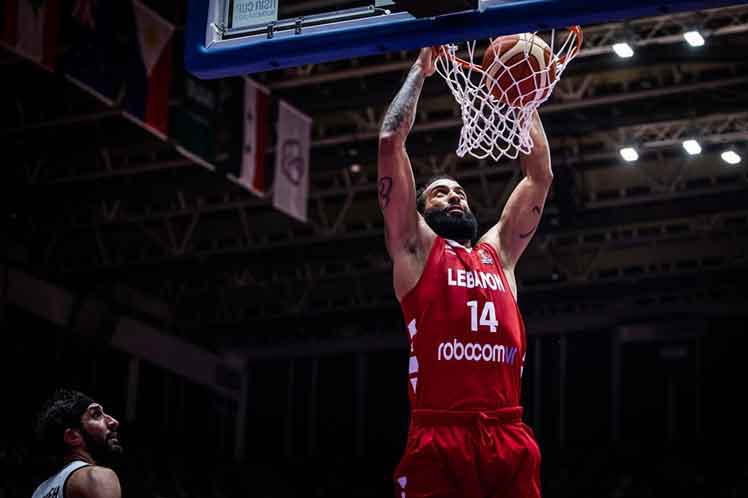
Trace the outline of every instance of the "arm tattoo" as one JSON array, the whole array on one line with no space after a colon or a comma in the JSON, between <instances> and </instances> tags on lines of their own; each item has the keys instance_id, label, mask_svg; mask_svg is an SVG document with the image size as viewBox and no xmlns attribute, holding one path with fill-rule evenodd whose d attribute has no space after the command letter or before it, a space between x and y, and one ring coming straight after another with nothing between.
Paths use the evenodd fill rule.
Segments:
<instances>
[{"instance_id":1,"label":"arm tattoo","mask_svg":"<svg viewBox=\"0 0 748 498\"><path fill-rule=\"evenodd\" d=\"M532 235L535 231L537 227L537 226L525 233L520 233L519 236L520 239L525 239ZM541 211L540 207L535 205L532 209L533 212L539 215L540 215Z\"/></svg>"},{"instance_id":2,"label":"arm tattoo","mask_svg":"<svg viewBox=\"0 0 748 498\"><path fill-rule=\"evenodd\" d=\"M520 239L525 239L532 235L537 227L536 227L525 233L520 233L519 236Z\"/></svg>"},{"instance_id":3,"label":"arm tattoo","mask_svg":"<svg viewBox=\"0 0 748 498\"><path fill-rule=\"evenodd\" d=\"M408 75L405 82L388 109L384 117L382 127L382 132L394 132L406 136L412 126L415 118L415 109L424 83L425 77L418 68L413 68Z\"/></svg>"},{"instance_id":4,"label":"arm tattoo","mask_svg":"<svg viewBox=\"0 0 748 498\"><path fill-rule=\"evenodd\" d=\"M392 177L388 176L384 176L379 181L379 193L381 200L381 204L383 209L388 207L390 200L390 195L392 188Z\"/></svg>"}]
</instances>

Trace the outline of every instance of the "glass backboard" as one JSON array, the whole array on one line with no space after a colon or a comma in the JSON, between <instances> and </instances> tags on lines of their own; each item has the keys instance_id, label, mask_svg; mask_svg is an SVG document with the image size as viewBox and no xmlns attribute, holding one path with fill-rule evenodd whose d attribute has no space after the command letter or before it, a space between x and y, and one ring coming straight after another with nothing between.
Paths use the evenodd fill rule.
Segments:
<instances>
[{"instance_id":1,"label":"glass backboard","mask_svg":"<svg viewBox=\"0 0 748 498\"><path fill-rule=\"evenodd\" d=\"M341 3L322 12L285 9L292 14L279 18L277 12L284 13L283 0L190 0L185 41L185 63L188 70L197 77L208 79L253 73L288 67L378 54L433 45L487 38L504 34L539 31L576 25L583 25L746 3L738 0L666 1L636 0L609 0L592 2L588 0L478 0L476 8L433 17L417 18L390 0L372 0L369 5L358 2Z\"/></svg>"}]
</instances>

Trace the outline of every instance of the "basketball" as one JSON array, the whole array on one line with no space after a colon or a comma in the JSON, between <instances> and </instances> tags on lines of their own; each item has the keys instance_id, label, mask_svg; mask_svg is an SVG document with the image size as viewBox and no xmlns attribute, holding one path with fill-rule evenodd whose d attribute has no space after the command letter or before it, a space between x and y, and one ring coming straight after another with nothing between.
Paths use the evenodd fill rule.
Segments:
<instances>
[{"instance_id":1,"label":"basketball","mask_svg":"<svg viewBox=\"0 0 748 498\"><path fill-rule=\"evenodd\" d=\"M486 82L492 94L500 101L514 107L523 107L531 102L541 100L548 96L551 83L555 80L556 64L551 64L552 56L551 48L538 36L528 33L517 34L499 37L493 40L485 53L482 66L484 71L494 80Z\"/></svg>"}]
</instances>

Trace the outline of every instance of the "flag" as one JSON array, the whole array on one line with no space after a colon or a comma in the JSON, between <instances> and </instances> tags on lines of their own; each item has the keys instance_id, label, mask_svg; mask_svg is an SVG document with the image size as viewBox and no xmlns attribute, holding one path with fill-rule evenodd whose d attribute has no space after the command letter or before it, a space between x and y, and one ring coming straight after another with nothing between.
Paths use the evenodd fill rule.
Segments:
<instances>
[{"instance_id":1,"label":"flag","mask_svg":"<svg viewBox=\"0 0 748 498\"><path fill-rule=\"evenodd\" d=\"M216 80L198 80L185 71L176 71L174 75L178 83L174 86L181 104L170 109L169 132L170 138L178 144L177 148L180 152L189 157L197 157L213 165L216 159L217 137L216 130L220 128L219 117L219 99L216 87L220 82Z\"/></svg>"},{"instance_id":2,"label":"flag","mask_svg":"<svg viewBox=\"0 0 748 498\"><path fill-rule=\"evenodd\" d=\"M273 203L274 207L301 221L306 222L307 218L307 202L309 183L309 163L311 124L311 119L282 100L279 105L279 116L277 126L278 141L276 145L274 187Z\"/></svg>"},{"instance_id":3,"label":"flag","mask_svg":"<svg viewBox=\"0 0 748 498\"><path fill-rule=\"evenodd\" d=\"M124 83L133 57L132 44L128 37L129 26L132 21L132 9L128 2L112 1L74 0L69 18L72 22L70 29L70 46L61 62L61 68L68 79L110 105L119 104L124 90Z\"/></svg>"},{"instance_id":4,"label":"flag","mask_svg":"<svg viewBox=\"0 0 748 498\"><path fill-rule=\"evenodd\" d=\"M6 46L16 53L33 61L47 69L51 70L55 68L60 15L59 6L59 0L4 0L2 10L3 17L1 26L2 32L0 38Z\"/></svg>"},{"instance_id":5,"label":"flag","mask_svg":"<svg viewBox=\"0 0 748 498\"><path fill-rule=\"evenodd\" d=\"M248 78L244 78L243 144L241 158L241 165L239 183L254 193L263 196L267 190L266 160L265 156L270 115L269 111L270 91Z\"/></svg>"},{"instance_id":6,"label":"flag","mask_svg":"<svg viewBox=\"0 0 748 498\"><path fill-rule=\"evenodd\" d=\"M133 10L132 40L136 41L135 56L131 60L131 64L127 76L123 105L126 114L164 138L167 132L169 111L169 95L172 71L172 40L175 27L139 1L135 0L132 4Z\"/></svg>"}]
</instances>

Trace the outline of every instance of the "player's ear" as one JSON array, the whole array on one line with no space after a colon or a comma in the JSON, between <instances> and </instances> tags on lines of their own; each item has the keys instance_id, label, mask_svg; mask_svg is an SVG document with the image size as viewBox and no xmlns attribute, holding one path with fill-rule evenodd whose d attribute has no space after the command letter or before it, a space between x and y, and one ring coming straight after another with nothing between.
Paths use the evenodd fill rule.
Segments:
<instances>
[{"instance_id":1,"label":"player's ear","mask_svg":"<svg viewBox=\"0 0 748 498\"><path fill-rule=\"evenodd\" d=\"M72 447L77 447L82 445L83 439L80 430L68 428L64 431L63 435L63 439L66 445Z\"/></svg>"}]
</instances>

